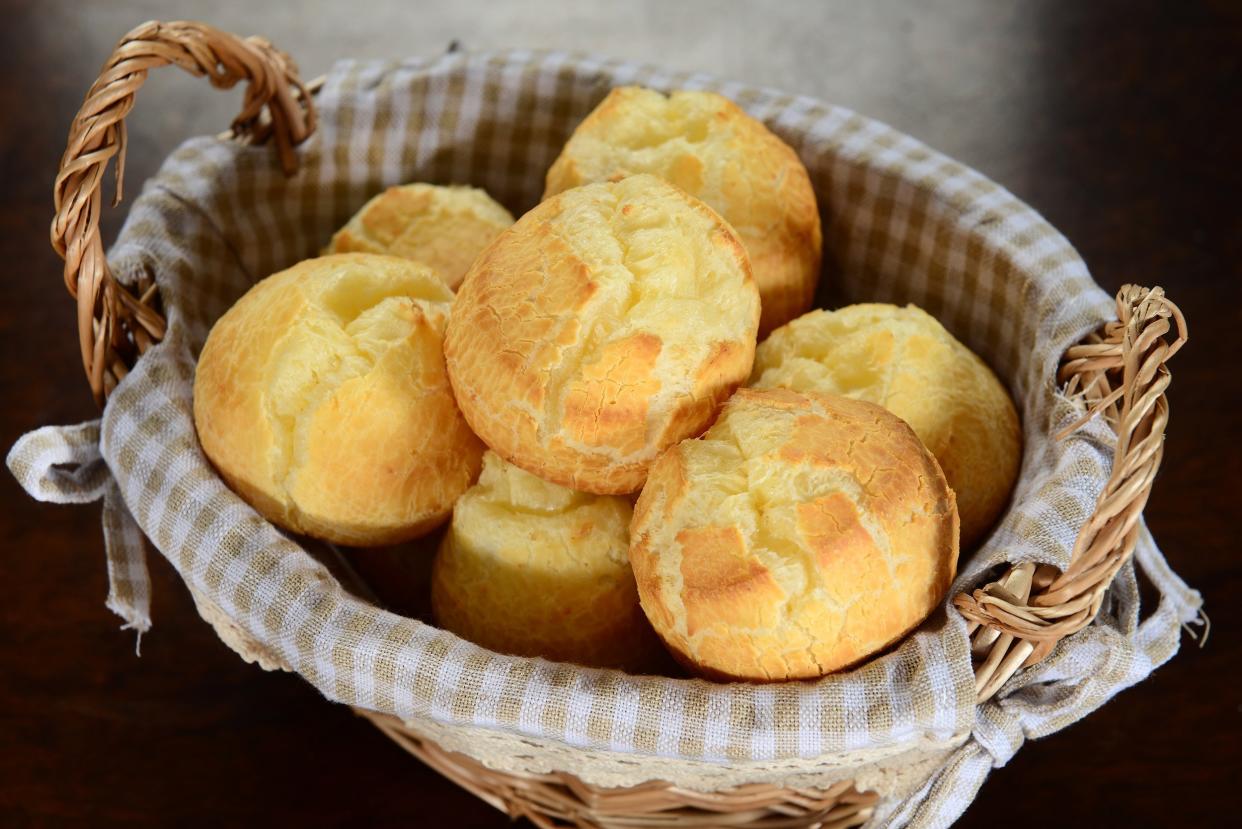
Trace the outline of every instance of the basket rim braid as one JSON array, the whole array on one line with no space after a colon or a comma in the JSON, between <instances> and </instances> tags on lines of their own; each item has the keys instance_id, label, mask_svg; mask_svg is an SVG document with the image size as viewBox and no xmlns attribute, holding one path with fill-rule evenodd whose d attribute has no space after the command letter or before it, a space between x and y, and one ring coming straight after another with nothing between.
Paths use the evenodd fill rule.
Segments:
<instances>
[{"instance_id":1,"label":"basket rim braid","mask_svg":"<svg viewBox=\"0 0 1242 829\"><path fill-rule=\"evenodd\" d=\"M1167 412L1168 361L1187 339L1185 319L1161 290L1125 286L1109 304L1069 244L1036 213L991 181L878 122L802 97L582 55L527 52L450 54L433 61L339 65L322 84L303 85L291 60L261 38L240 39L197 22L148 23L124 36L76 116L56 184L52 238L77 305L81 353L93 394L105 408L99 449L133 518L185 578L202 611L229 644L253 660L298 671L330 698L351 703L406 748L489 801L542 826L664 826L674 814L694 825L856 825L871 816L877 800L854 786L866 776L821 777L827 786L721 786L714 798L668 782L609 787L570 773L508 769L442 748L422 726L473 725L575 750L733 766L821 772L835 766L854 770L918 749L931 749L941 767L884 819L908 821L960 813L988 770L1017 749L1026 733L990 698L1018 693L1072 642L1117 635L1091 622L1105 616L1136 642L1154 628L1138 619L1132 556L1149 575L1170 572L1140 520L1161 456ZM493 654L441 631L378 610L346 593L328 571L254 513L213 476L185 424L193 356L205 333L157 248L139 245L140 234L187 235L211 216L164 216L169 201L209 196L189 172L252 177L269 187L305 193L342 110L365 118L369 90L417 92L428 105L481 83L484 106L551 87L559 97L540 127L548 134L571 127L608 86L624 83L721 90L775 130L810 163L839 277L863 270L875 297L919 300L969 345L1000 364L1018 401L1039 399L1043 408L1024 410L1027 449L1015 505L1056 490L1057 478L1037 476L1044 464L1095 462L1095 484L1059 502L1062 560L1022 546L1008 517L958 580L943 619L857 671L815 682L758 686L640 677ZM221 87L249 82L231 137L266 148L198 138L174 154L136 202L111 258L105 259L98 227L104 170L116 158L119 202L125 145L124 121L148 70L172 63ZM957 679L934 687L916 676L894 686L892 672L938 660L965 666L966 695L921 721L919 694L962 694ZM598 732L600 702L661 709L655 731ZM952 283L938 292L898 285L895 273L906 253ZM482 172L501 195L530 191L529 170L511 165ZM993 308L1021 306L1040 322L1027 339L1007 336ZM1130 648L1151 669L1177 649L1165 619L1160 636ZM480 123L442 111L421 128L464 141ZM965 228L965 249L950 244L947 262L936 253L938 223ZM981 259L1011 281L977 285L962 264ZM855 731L820 721L836 709L878 719ZM461 174L464 163L451 145L428 163L442 175ZM359 192L396 182L373 177L353 182L345 208L357 207ZM1199 606L1162 600L1159 612L1184 622ZM514 136L492 136L468 158L480 163ZM940 646L963 651L909 659L906 649ZM1070 722L1130 683L1118 679L1103 699L1083 701ZM193 546L206 538L233 556L232 564ZM876 704L867 683L908 694ZM1009 747L986 734L990 722L999 732L1018 727ZM316 215L313 236L340 218ZM694 715L667 723L669 706ZM241 593L232 566L248 568ZM739 733L751 742L742 750L728 741ZM1067 724L1049 716L1046 730Z\"/></svg>"}]
</instances>

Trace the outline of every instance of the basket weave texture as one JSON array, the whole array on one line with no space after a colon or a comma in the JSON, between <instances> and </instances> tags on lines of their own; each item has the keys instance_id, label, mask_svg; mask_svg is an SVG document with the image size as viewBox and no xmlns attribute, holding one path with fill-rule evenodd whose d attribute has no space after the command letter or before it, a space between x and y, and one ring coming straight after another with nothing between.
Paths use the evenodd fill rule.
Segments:
<instances>
[{"instance_id":1,"label":"basket weave texture","mask_svg":"<svg viewBox=\"0 0 1242 829\"><path fill-rule=\"evenodd\" d=\"M357 706L410 750L511 812L568 825L656 825L675 814L704 816L701 825L852 825L869 816L886 825L941 825L963 810L989 769L1008 760L1026 738L1063 728L1143 677L1177 650L1179 625L1194 618L1199 599L1170 570L1140 521L1167 417L1165 363L1184 338L1184 321L1158 291L1129 289L1114 303L1095 286L1077 253L1043 219L996 184L881 124L810 99L584 56L549 53L450 54L436 60L338 64L311 101L288 61L263 41L240 41L202 27L148 24L123 43L78 119L57 187L58 218L53 233L79 306L84 361L99 398L112 392L99 429L37 433L14 450L9 465L28 488L60 501L104 496L114 606L142 629L146 600L139 528L175 566L226 640L252 658L299 672L329 698ZM278 533L223 485L197 447L190 410L194 358L215 318L260 277L310 256L362 202L386 185L413 180L475 183L520 214L539 198L543 173L572 128L613 85L717 89L763 120L801 154L820 199L832 298L918 303L991 363L1018 401L1026 432L1023 471L1011 508L987 543L964 563L952 594L962 594L895 650L855 670L816 682L761 686L630 676L490 653L435 628L389 613L353 596L296 542ZM281 152L217 138L188 141L144 189L105 264L98 239L99 178L124 138L118 126L147 67L163 61L211 74L213 82L253 81L239 125L252 136L274 138ZM1155 612L1141 621L1132 553L1162 595Z\"/></svg>"}]
</instances>

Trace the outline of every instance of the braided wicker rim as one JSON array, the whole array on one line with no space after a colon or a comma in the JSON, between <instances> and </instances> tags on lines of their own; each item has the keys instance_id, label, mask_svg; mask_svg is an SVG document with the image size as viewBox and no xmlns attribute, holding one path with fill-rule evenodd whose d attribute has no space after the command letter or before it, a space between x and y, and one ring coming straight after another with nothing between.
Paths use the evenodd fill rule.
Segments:
<instances>
[{"instance_id":1,"label":"braided wicker rim","mask_svg":"<svg viewBox=\"0 0 1242 829\"><path fill-rule=\"evenodd\" d=\"M315 114L311 96L298 77L294 62L261 37L240 38L200 23L179 21L169 23L147 22L123 36L94 82L74 119L54 187L55 216L51 228L51 245L64 260L64 279L69 292L77 301L81 355L94 398L100 406L139 355L165 335L154 279L143 274L132 292L115 280L107 264L99 230L104 170L109 160L116 156L116 192L113 205L122 199L126 141L125 118L133 107L135 94L151 69L172 64L195 76L206 76L215 87L228 89L243 80L248 82L242 108L231 125L235 136L258 144L273 139L287 175L297 168L293 148L315 130Z\"/></svg>"},{"instance_id":2,"label":"braided wicker rim","mask_svg":"<svg viewBox=\"0 0 1242 829\"><path fill-rule=\"evenodd\" d=\"M1062 573L1052 566L1025 563L1012 567L999 581L954 598L954 604L969 622L976 665L976 693L981 702L991 697L1019 668L1041 661L1060 640L1086 627L1096 617L1114 575L1130 559L1138 539L1140 518L1162 459L1164 434L1168 419L1166 391L1171 379L1166 363L1188 339L1186 321L1177 306L1165 297L1162 289L1124 285L1116 297L1117 319L1066 352L1058 376L1067 394L1081 394L1089 407L1087 414L1057 435L1058 439L1072 433L1093 417L1104 416L1117 435L1112 470L1093 512L1077 536L1068 568ZM1176 335L1171 342L1165 337L1176 326Z\"/></svg>"},{"instance_id":3,"label":"braided wicker rim","mask_svg":"<svg viewBox=\"0 0 1242 829\"><path fill-rule=\"evenodd\" d=\"M295 147L315 130L314 86L302 83L292 60L261 37L240 38L199 22L146 22L123 37L101 71L72 124L53 192L56 212L51 229L51 245L64 260L64 282L77 303L81 355L93 395L100 406L138 358L166 333L156 285L150 274L139 275L132 290L117 282L107 266L99 230L103 174L109 160L116 157L116 204L121 201L126 141L125 120L150 69L172 64L223 89L248 81L242 109L232 124L231 138L251 143L274 143L286 175L296 171ZM1068 395L1081 394L1090 410L1057 437L1072 433L1094 417L1102 415L1118 434L1112 471L1092 515L1079 532L1067 570L1027 562L1011 567L996 581L953 600L969 623L980 703L994 695L1015 672L1044 658L1060 640L1086 627L1096 617L1112 578L1134 553L1140 518L1162 458L1170 376L1166 363L1188 339L1185 318L1160 289L1125 285L1116 295L1117 319L1066 352L1058 376ZM536 775L500 772L429 742L392 716L356 709L402 747L455 782L513 817L525 817L540 827L650 827L654 826L853 827L868 820L878 796L858 791L849 780L820 790L754 784L714 793L693 792L658 780L627 788L596 788L565 772Z\"/></svg>"}]
</instances>

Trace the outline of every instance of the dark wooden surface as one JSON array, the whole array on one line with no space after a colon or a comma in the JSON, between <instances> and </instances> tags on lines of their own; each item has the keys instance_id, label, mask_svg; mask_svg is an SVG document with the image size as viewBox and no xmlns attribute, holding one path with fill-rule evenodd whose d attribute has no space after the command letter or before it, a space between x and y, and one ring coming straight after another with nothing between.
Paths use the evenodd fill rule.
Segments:
<instances>
[{"instance_id":1,"label":"dark wooden surface","mask_svg":"<svg viewBox=\"0 0 1242 829\"><path fill-rule=\"evenodd\" d=\"M1215 626L1206 650L1188 642L1172 663L1080 724L1028 746L990 779L962 826L1224 825L1236 811L1242 725L1239 540L1239 332L1242 328L1242 222L1239 218L1242 38L1237 4L1030 3L1020 13L982 4L931 4L881 4L868 21L868 39L892 48L890 81L878 88L849 31L832 16L806 24L792 48L821 33L829 79L812 59L802 91L825 91L864 113L877 114L998 179L1040 210L1077 245L1100 283L1111 292L1124 282L1164 285L1191 321L1192 340L1175 362L1166 459L1146 517L1178 572L1204 593ZM237 660L195 615L187 593L165 562L152 556L155 626L135 658L132 637L102 605L106 589L98 506L58 507L30 502L6 473L0 476L0 825L398 825L503 826L506 819L430 772L341 707L329 705L296 676L266 674ZM39 424L78 422L95 416L77 358L72 308L47 241L51 184L69 121L112 41L140 17L77 19L74 4L11 3L0 36L0 263L0 446ZM140 96L130 166L132 189L182 137L186 118L143 116ZM212 96L206 85L185 80L172 89L194 103ZM299 17L297 36L306 40L315 20ZM197 15L212 20L212 4L196 3ZM327 67L298 56L311 75ZM332 38L319 37L318 49L331 55ZM281 30L261 31L281 43Z\"/></svg>"}]
</instances>

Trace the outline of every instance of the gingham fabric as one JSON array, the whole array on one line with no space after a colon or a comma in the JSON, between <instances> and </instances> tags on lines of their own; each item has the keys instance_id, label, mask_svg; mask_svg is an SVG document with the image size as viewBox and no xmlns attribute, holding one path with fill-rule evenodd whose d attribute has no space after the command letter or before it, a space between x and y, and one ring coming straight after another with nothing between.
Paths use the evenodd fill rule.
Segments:
<instances>
[{"instance_id":1,"label":"gingham fabric","mask_svg":"<svg viewBox=\"0 0 1242 829\"><path fill-rule=\"evenodd\" d=\"M294 541L279 533L225 487L199 450L190 414L194 361L212 322L256 280L318 252L335 229L382 187L403 182L468 183L485 188L517 215L538 202L545 171L575 124L616 84L715 89L734 99L790 143L808 165L824 218L826 261L821 304L866 300L918 303L992 364L1019 402L1026 437L1021 479L1008 514L984 547L964 562L951 595L984 582L997 564L1030 560L1063 565L1109 471L1112 434L1097 421L1061 443L1048 437L1081 413L1081 405L1058 395L1053 378L1062 351L1114 313L1071 246L1039 216L999 186L886 126L816 100L579 55L506 51L391 63L341 63L317 94L321 126L299 151L300 172L286 180L272 150L203 137L183 144L133 205L109 261L120 276L154 273L170 319L167 338L117 387L102 418L101 452L136 523L193 588L332 700L445 724L467 724L626 755L731 763L816 758L831 753L953 744L954 736L973 735L912 800L885 804L877 819L890 824L944 825L966 806L988 769L1006 761L1023 739L1065 726L1142 677L1176 650L1179 624L1193 617L1198 599L1171 572L1147 536L1142 557L1166 597L1156 615L1139 625L1132 574L1120 579L1110 608L1090 630L1062 644L1046 663L1016 676L993 702L977 709L965 623L948 604L899 647L855 670L813 682L762 686L634 676L494 654L427 625L354 599ZM17 476L32 487L52 468L35 464Z\"/></svg>"},{"instance_id":2,"label":"gingham fabric","mask_svg":"<svg viewBox=\"0 0 1242 829\"><path fill-rule=\"evenodd\" d=\"M141 531L134 522L119 490L100 454L98 420L72 427L43 427L22 437L11 450L5 461L13 474L32 496L42 501L56 503L86 503L102 499L104 503L102 526L105 543L109 590L105 605L125 621L123 628L136 630L138 638L136 647L140 649L141 635L150 629L150 586Z\"/></svg>"}]
</instances>

